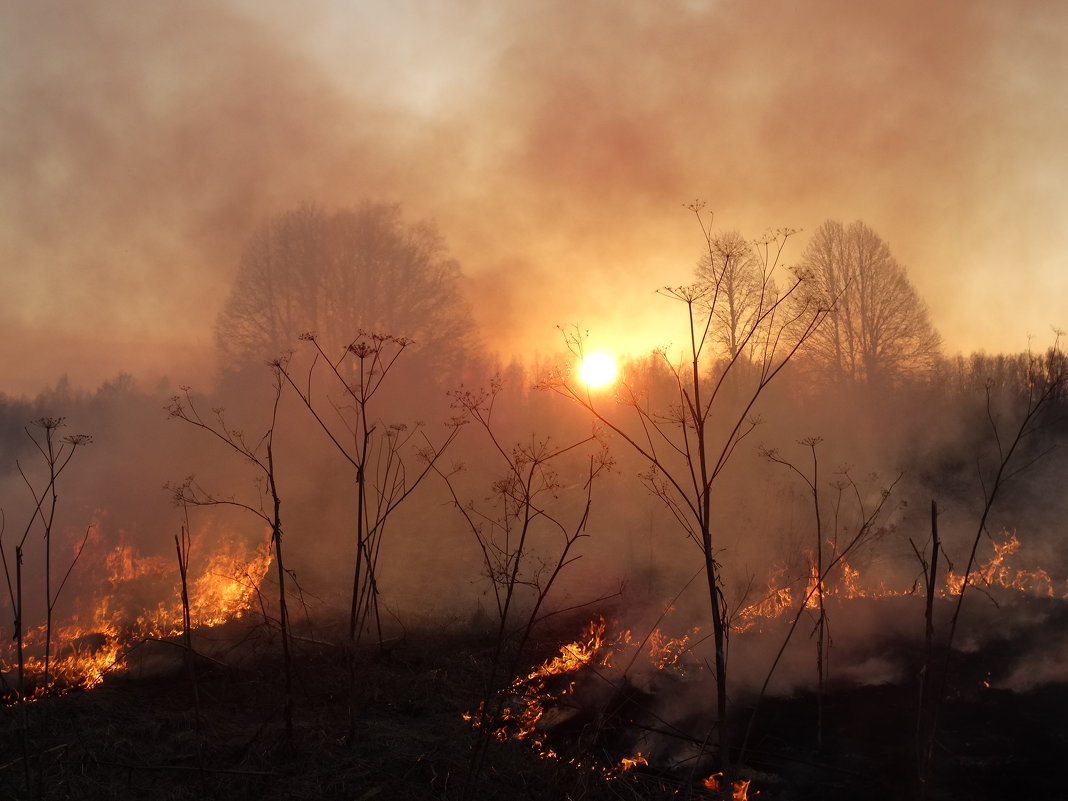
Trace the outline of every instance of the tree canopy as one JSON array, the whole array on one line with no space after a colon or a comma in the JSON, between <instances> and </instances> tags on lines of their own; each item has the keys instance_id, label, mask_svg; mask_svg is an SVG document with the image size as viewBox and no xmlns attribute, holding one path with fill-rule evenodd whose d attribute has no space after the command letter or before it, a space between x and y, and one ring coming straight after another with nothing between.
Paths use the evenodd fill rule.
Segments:
<instances>
[{"instance_id":1,"label":"tree canopy","mask_svg":"<svg viewBox=\"0 0 1068 801\"><path fill-rule=\"evenodd\" d=\"M777 299L774 282L754 247L736 230L708 237L708 250L699 261L696 272L698 284L707 290L708 301L713 319L709 334L729 358L737 357L748 340L752 340L756 322Z\"/></svg>"},{"instance_id":2,"label":"tree canopy","mask_svg":"<svg viewBox=\"0 0 1068 801\"><path fill-rule=\"evenodd\" d=\"M437 368L446 371L459 367L475 343L475 333L468 306L461 292L461 269L448 255L442 238L434 225L425 222L407 223L398 205L366 202L356 207L329 211L315 205L303 205L272 218L255 232L244 251L231 292L216 324L216 337L225 368L233 369L275 358L294 348L300 335L312 331L327 352L339 352L365 330L409 338Z\"/></svg>"},{"instance_id":3,"label":"tree canopy","mask_svg":"<svg viewBox=\"0 0 1068 801\"><path fill-rule=\"evenodd\" d=\"M808 342L808 357L837 378L869 384L893 383L910 376L930 373L940 355L941 338L931 324L926 306L909 280L905 269L893 257L888 246L870 227L858 220L846 226L837 221L827 221L818 228L804 253L802 265L807 274L809 291L832 312Z\"/></svg>"}]
</instances>

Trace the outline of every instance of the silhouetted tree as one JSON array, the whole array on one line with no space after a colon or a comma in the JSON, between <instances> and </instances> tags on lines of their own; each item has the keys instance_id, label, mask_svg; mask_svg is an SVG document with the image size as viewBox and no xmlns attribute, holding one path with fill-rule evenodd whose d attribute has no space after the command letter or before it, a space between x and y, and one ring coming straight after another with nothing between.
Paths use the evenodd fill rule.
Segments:
<instances>
[{"instance_id":1,"label":"silhouetted tree","mask_svg":"<svg viewBox=\"0 0 1068 801\"><path fill-rule=\"evenodd\" d=\"M301 334L313 330L327 352L341 351L364 330L393 331L411 339L437 370L449 371L460 365L474 343L474 328L460 288L461 272L457 262L448 257L441 235L431 223L405 223L398 205L365 202L357 207L329 212L316 205L304 205L271 219L254 234L243 254L233 288L216 324L216 334L224 365L232 369L276 358L294 347Z\"/></svg>"},{"instance_id":2,"label":"silhouetted tree","mask_svg":"<svg viewBox=\"0 0 1068 801\"><path fill-rule=\"evenodd\" d=\"M727 358L734 359L740 355L744 341L754 345L753 324L776 299L775 285L767 268L770 263L769 259L760 257L756 247L767 248L773 240L760 240L755 247L736 230L715 235L708 241L708 252L702 256L697 267L697 284L703 288L707 297L705 301L711 312L713 325L710 330L710 338L722 348Z\"/></svg>"},{"instance_id":3,"label":"silhouetted tree","mask_svg":"<svg viewBox=\"0 0 1068 801\"><path fill-rule=\"evenodd\" d=\"M810 275L809 288L833 312L810 340L807 351L810 359L839 379L882 385L894 382L910 374L926 374L934 367L940 354L941 339L931 324L926 306L909 280L905 269L894 259L887 244L870 228L859 220L846 226L836 221L827 221L818 228L804 254L803 265Z\"/></svg>"}]
</instances>

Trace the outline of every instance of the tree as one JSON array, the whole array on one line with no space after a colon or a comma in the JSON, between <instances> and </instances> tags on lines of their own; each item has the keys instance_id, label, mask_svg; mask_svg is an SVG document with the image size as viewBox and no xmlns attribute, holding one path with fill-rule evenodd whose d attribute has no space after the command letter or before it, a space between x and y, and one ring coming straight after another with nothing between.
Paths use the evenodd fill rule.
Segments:
<instances>
[{"instance_id":1,"label":"tree","mask_svg":"<svg viewBox=\"0 0 1068 801\"><path fill-rule=\"evenodd\" d=\"M243 254L232 290L216 324L217 341L225 365L232 369L277 358L294 347L300 335L313 330L327 352L341 351L363 330L394 331L412 340L439 371L458 368L474 343L474 326L460 287L461 273L458 263L447 256L442 237L430 223L405 223L398 205L365 202L355 208L328 212L319 206L304 205L273 218L255 232Z\"/></svg>"},{"instance_id":2,"label":"tree","mask_svg":"<svg viewBox=\"0 0 1068 801\"><path fill-rule=\"evenodd\" d=\"M751 333L753 323L776 298L774 282L765 268L770 262L767 258L761 259L755 248L737 230L714 235L708 242L708 252L702 256L697 267L697 283L704 288L708 297L708 306L715 324L711 331L714 342L722 347L727 357L733 359L740 355L743 343ZM773 240L765 239L758 243L766 248Z\"/></svg>"},{"instance_id":3,"label":"tree","mask_svg":"<svg viewBox=\"0 0 1068 801\"><path fill-rule=\"evenodd\" d=\"M808 354L812 361L841 380L884 386L899 381L911 374L925 374L934 367L940 354L941 338L930 323L926 306L909 280L906 271L893 257L887 244L870 228L861 221L855 221L847 227L836 221L827 221L818 228L803 257L803 267L811 274L810 291L815 293L818 303L834 310L809 342Z\"/></svg>"}]
</instances>

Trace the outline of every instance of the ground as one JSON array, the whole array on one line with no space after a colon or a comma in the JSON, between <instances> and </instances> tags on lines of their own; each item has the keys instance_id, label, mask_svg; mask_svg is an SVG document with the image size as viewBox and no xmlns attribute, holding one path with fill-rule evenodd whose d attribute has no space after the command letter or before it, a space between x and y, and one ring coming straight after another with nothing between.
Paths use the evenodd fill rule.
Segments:
<instances>
[{"instance_id":1,"label":"ground","mask_svg":"<svg viewBox=\"0 0 1068 801\"><path fill-rule=\"evenodd\" d=\"M0 709L0 798L125 799L461 799L478 733L462 717L479 704L494 640L490 634L466 625L439 623L393 634L383 647L363 645L353 654L328 627L303 630L293 643L292 733L285 725L285 673L277 630L239 620L221 629L197 633L197 658L189 666L178 643L147 642L132 651L128 672L112 676L99 687ZM753 779L748 796L766 801L893 801L920 797L915 778L916 688L907 684L831 685L823 698L823 744L816 743L816 694L807 692L761 699L741 773ZM1063 799L1062 759L1068 752L1068 685L1052 683L1019 693L983 685L983 676L1014 643L1005 641L962 660L942 710L933 767L925 790L927 799ZM617 694L615 705L594 710L601 741L589 741L590 726L574 715L551 736L555 746L588 748L583 768L538 756L525 742L490 740L473 799L650 799L715 797L699 783L705 767L653 764L610 779L596 765L615 763L629 736L647 743L652 727L642 712L648 688ZM563 623L536 642L530 660L551 656L565 635ZM756 699L739 695L734 707L746 723Z\"/></svg>"}]
</instances>

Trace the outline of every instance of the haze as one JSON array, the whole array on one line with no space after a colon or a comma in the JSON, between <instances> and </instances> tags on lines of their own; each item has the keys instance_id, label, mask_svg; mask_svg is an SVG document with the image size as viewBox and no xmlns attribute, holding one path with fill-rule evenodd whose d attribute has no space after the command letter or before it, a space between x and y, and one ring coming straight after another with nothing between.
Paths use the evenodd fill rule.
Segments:
<instances>
[{"instance_id":1,"label":"haze","mask_svg":"<svg viewBox=\"0 0 1068 801\"><path fill-rule=\"evenodd\" d=\"M212 329L249 233L266 218L304 201L346 206L367 199L400 202L411 219L434 219L463 268L483 341L505 359L558 350L557 324L581 324L599 341L637 354L672 341L655 287L688 281L701 248L700 232L682 205L699 196L715 211L718 226L756 236L767 227L792 226L811 232L825 219L863 220L883 236L926 300L949 351L1019 351L1065 321L1068 157L1062 134L1068 121L1068 8L1061 3L927 2L705 2L379 3L185 2L181 4L20 2L1 3L0 154L5 179L0 188L0 391L17 397L68 376L74 385L93 387L116 373L204 385L215 373Z\"/></svg>"}]
</instances>

